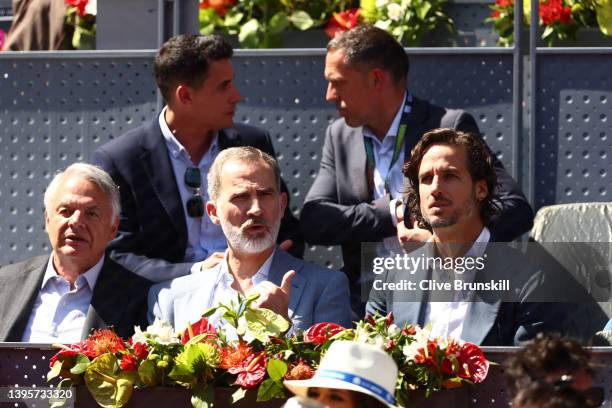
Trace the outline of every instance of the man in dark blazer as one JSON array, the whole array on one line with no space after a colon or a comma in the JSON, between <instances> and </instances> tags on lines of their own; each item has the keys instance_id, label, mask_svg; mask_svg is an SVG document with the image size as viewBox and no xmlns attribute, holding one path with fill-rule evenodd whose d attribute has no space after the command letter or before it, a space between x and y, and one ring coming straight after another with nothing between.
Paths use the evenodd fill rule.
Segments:
<instances>
[{"instance_id":1,"label":"man in dark blazer","mask_svg":"<svg viewBox=\"0 0 612 408\"><path fill-rule=\"evenodd\" d=\"M0 268L0 309L2 313L2 321L0 325L0 341L47 343L61 342L69 343L81 340L89 334L91 330L112 326L121 337L128 337L133 335L135 325L146 325L146 298L151 282L131 273L114 262L105 253L106 244L116 235L119 221L120 202L117 187L108 174L96 167L88 164L77 163L72 165L53 179L45 194L45 224L53 249L50 256L41 256Z\"/></svg>"},{"instance_id":2,"label":"man in dark blazer","mask_svg":"<svg viewBox=\"0 0 612 408\"><path fill-rule=\"evenodd\" d=\"M155 60L155 79L167 105L158 117L99 148L93 155L93 162L105 169L120 187L122 208L118 237L109 245L112 259L137 274L157 282L209 268L218 263L226 246L221 228L213 224L203 211L206 199L206 174L217 153L229 147L250 145L275 156L269 133L250 126L233 124L233 114L241 97L233 82L233 72L230 60L233 52L231 46L219 36L179 35L168 40L161 48ZM295 255L301 256L303 249L298 220L287 210L284 215L279 241Z\"/></svg>"},{"instance_id":3,"label":"man in dark blazer","mask_svg":"<svg viewBox=\"0 0 612 408\"><path fill-rule=\"evenodd\" d=\"M335 102L341 118L332 123L327 129L319 172L306 198L301 215L304 236L308 243L326 245L341 245L344 263L343 270L350 278L354 309L358 314L361 307L359 292L360 255L362 242L377 242L394 239L399 230L400 239L407 241L426 241L431 233L414 226L414 220L403 220L404 207L401 199L403 188L402 164L409 159L411 150L426 131L436 128L445 127L479 134L479 130L473 117L465 112L438 107L413 95L407 90L408 58L400 44L385 31L371 26L360 26L335 37L328 45L325 66L325 76L328 82L326 100ZM532 209L516 183L506 171L499 160L494 158L498 184L495 192L501 199L502 212L491 219L488 225L498 240L508 241L514 239L531 228L533 217Z\"/></svg>"},{"instance_id":4,"label":"man in dark blazer","mask_svg":"<svg viewBox=\"0 0 612 408\"><path fill-rule=\"evenodd\" d=\"M572 327L576 310L586 306L584 290L561 268L553 270L539 259L526 256L504 244L496 243L494 233L486 226L488 221L498 210L494 193L496 182L492 156L481 139L477 136L448 129L436 129L425 134L412 152L412 158L403 168L409 184L407 203L410 215L420 227L431 230L432 236L426 246L407 255L415 261L422 260L418 267L393 266L375 279L366 308L368 314L393 312L397 325L408 324L430 325L434 336L449 336L482 345L493 346L517 345L545 331L584 333L583 327ZM385 282L404 282L404 287L383 286ZM601 317L597 317L594 327L601 327ZM585 326L591 323L583 321L577 324Z\"/></svg>"}]
</instances>

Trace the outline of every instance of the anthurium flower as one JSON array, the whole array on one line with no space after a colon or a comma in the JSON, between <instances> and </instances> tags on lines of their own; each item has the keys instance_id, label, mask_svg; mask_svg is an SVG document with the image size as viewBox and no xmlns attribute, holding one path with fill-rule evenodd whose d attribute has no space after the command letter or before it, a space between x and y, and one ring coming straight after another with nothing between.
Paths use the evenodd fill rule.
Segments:
<instances>
[{"instance_id":1,"label":"anthurium flower","mask_svg":"<svg viewBox=\"0 0 612 408\"><path fill-rule=\"evenodd\" d=\"M236 384L244 388L249 389L254 388L264 380L266 373L267 359L265 351L249 355L242 363L232 368L228 369L228 372L232 374L239 374L236 380Z\"/></svg>"},{"instance_id":2,"label":"anthurium flower","mask_svg":"<svg viewBox=\"0 0 612 408\"><path fill-rule=\"evenodd\" d=\"M326 322L322 322L313 325L308 329L304 333L304 341L308 343L322 344L326 342L329 338L340 332L345 330L345 328L341 326L334 323Z\"/></svg>"},{"instance_id":3,"label":"anthurium flower","mask_svg":"<svg viewBox=\"0 0 612 408\"><path fill-rule=\"evenodd\" d=\"M466 342L461 347L458 357L460 368L458 375L463 378L468 378L475 382L482 382L487 377L489 366L489 362L485 357L480 347L474 344Z\"/></svg>"},{"instance_id":4,"label":"anthurium flower","mask_svg":"<svg viewBox=\"0 0 612 408\"><path fill-rule=\"evenodd\" d=\"M84 16L87 14L85 10L87 6L88 2L88 0L64 0L66 5L71 7L75 7L79 16Z\"/></svg>"},{"instance_id":5,"label":"anthurium flower","mask_svg":"<svg viewBox=\"0 0 612 408\"><path fill-rule=\"evenodd\" d=\"M190 339L198 335L202 334L206 334L213 338L217 336L217 332L213 325L210 324L208 320L204 317L192 324L189 324L181 336L181 340L182 344L186 344Z\"/></svg>"},{"instance_id":6,"label":"anthurium flower","mask_svg":"<svg viewBox=\"0 0 612 408\"><path fill-rule=\"evenodd\" d=\"M360 12L361 12L359 8L351 8L339 13L334 13L328 22L324 30L329 37L332 38L337 34L351 29L358 25L359 21Z\"/></svg>"}]
</instances>

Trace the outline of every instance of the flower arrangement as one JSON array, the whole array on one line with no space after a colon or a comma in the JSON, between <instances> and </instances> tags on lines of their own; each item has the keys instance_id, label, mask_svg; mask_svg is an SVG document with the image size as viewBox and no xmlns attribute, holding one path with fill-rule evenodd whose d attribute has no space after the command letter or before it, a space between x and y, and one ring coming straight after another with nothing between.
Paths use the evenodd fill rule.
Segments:
<instances>
[{"instance_id":1,"label":"flower arrangement","mask_svg":"<svg viewBox=\"0 0 612 408\"><path fill-rule=\"evenodd\" d=\"M5 32L1 29L0 30L0 51L3 50L4 43L6 38L6 36Z\"/></svg>"},{"instance_id":2,"label":"flower arrangement","mask_svg":"<svg viewBox=\"0 0 612 408\"><path fill-rule=\"evenodd\" d=\"M583 27L598 26L603 34L612 36L612 0L539 0L539 24L544 28L541 37L550 47L559 41L568 39L575 40L577 31ZM506 46L512 45L514 28L513 24L514 16L514 0L496 0L495 4L491 6L493 10L492 15L485 21L493 23L493 30L499 34L498 44ZM530 23L531 7L530 0L526 0L523 4L523 10L526 24Z\"/></svg>"},{"instance_id":3,"label":"flower arrangement","mask_svg":"<svg viewBox=\"0 0 612 408\"><path fill-rule=\"evenodd\" d=\"M145 331L136 328L134 336L125 342L109 329L96 331L86 340L61 349L51 360L48 380L61 376L59 387L85 383L96 402L102 406L121 407L128 402L135 388L153 387L159 385L184 387L192 391L193 406L207 406L214 401L214 387L236 387L232 396L234 403L244 397L247 392L256 392L257 401L266 401L276 397L286 397L282 380L298 380L311 378L322 356L334 340L347 340L376 345L391 355L398 365L400 371L396 392L400 404L408 403L412 390L425 390L426 395L439 390L458 387L465 383L477 383L483 381L487 374L489 365L480 348L472 344L449 339L431 339L429 330L409 325L400 328L394 324L392 315L369 317L358 323L355 329L347 329L332 323L319 323L302 332L287 337L282 335L289 329L288 321L268 309L252 308L255 296L240 297L229 305L220 305L205 312L204 317L180 334L175 333L168 322L157 321ZM216 330L209 322L209 317L223 323L222 329Z\"/></svg>"},{"instance_id":4,"label":"flower arrangement","mask_svg":"<svg viewBox=\"0 0 612 408\"><path fill-rule=\"evenodd\" d=\"M350 7L351 0L244 0L240 1L232 0L200 0L200 8L199 12L200 30L201 34L209 34L216 30L232 35L238 35L238 40L243 48L272 48L282 45L281 33L289 29L305 30L323 25L335 12L339 13Z\"/></svg>"},{"instance_id":5,"label":"flower arrangement","mask_svg":"<svg viewBox=\"0 0 612 408\"><path fill-rule=\"evenodd\" d=\"M443 8L448 1L445 0L360 0L363 20L389 32L401 43L407 46L421 46L423 35L437 28L441 27L450 32L454 29L453 21L444 12Z\"/></svg>"},{"instance_id":6,"label":"flower arrangement","mask_svg":"<svg viewBox=\"0 0 612 408\"><path fill-rule=\"evenodd\" d=\"M76 49L95 49L96 24L97 6L97 0L64 0L66 7L66 24L74 27L74 31L72 39L72 46Z\"/></svg>"}]
</instances>

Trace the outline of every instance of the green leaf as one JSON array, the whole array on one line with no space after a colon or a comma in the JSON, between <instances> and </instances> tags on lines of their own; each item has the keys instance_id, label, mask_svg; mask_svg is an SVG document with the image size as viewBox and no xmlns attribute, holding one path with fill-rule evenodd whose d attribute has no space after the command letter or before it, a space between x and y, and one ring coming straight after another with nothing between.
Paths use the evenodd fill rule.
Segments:
<instances>
[{"instance_id":1,"label":"green leaf","mask_svg":"<svg viewBox=\"0 0 612 408\"><path fill-rule=\"evenodd\" d=\"M280 360L274 359L269 359L267 366L267 371L270 378L276 381L280 381L286 373L288 368L286 363Z\"/></svg>"},{"instance_id":2,"label":"green leaf","mask_svg":"<svg viewBox=\"0 0 612 408\"><path fill-rule=\"evenodd\" d=\"M245 397L247 390L243 388L238 388L232 395L232 405L236 404L237 402Z\"/></svg>"},{"instance_id":3,"label":"green leaf","mask_svg":"<svg viewBox=\"0 0 612 408\"><path fill-rule=\"evenodd\" d=\"M422 2L416 10L416 12L417 16L421 19L425 19L427 15L431 9L432 8L431 3L427 2Z\"/></svg>"},{"instance_id":4,"label":"green leaf","mask_svg":"<svg viewBox=\"0 0 612 408\"><path fill-rule=\"evenodd\" d=\"M307 12L302 10L298 10L291 14L289 17L290 22L297 28L301 30L305 30L309 29L313 27L315 22Z\"/></svg>"},{"instance_id":5,"label":"green leaf","mask_svg":"<svg viewBox=\"0 0 612 408\"><path fill-rule=\"evenodd\" d=\"M375 22L378 18L378 10L376 6L376 0L360 0L361 15L366 23L371 23Z\"/></svg>"},{"instance_id":6,"label":"green leaf","mask_svg":"<svg viewBox=\"0 0 612 408\"><path fill-rule=\"evenodd\" d=\"M239 12L235 13L227 13L224 20L223 25L227 27L228 26L235 26L240 24L244 16L244 14Z\"/></svg>"},{"instance_id":7,"label":"green leaf","mask_svg":"<svg viewBox=\"0 0 612 408\"><path fill-rule=\"evenodd\" d=\"M287 331L289 327L289 323L283 317L268 309L262 308L256 309L249 309L245 311L245 317L247 322L247 326L256 339L264 343L268 342L270 336L278 337Z\"/></svg>"},{"instance_id":8,"label":"green leaf","mask_svg":"<svg viewBox=\"0 0 612 408\"><path fill-rule=\"evenodd\" d=\"M202 316L205 317L209 317L214 314L217 311L218 307L216 306L214 306L207 309Z\"/></svg>"},{"instance_id":9,"label":"green leaf","mask_svg":"<svg viewBox=\"0 0 612 408\"><path fill-rule=\"evenodd\" d=\"M260 42L259 39L258 34L261 30L261 26L259 22L255 19L251 19L242 26L238 35L239 41L245 48L257 48Z\"/></svg>"},{"instance_id":10,"label":"green leaf","mask_svg":"<svg viewBox=\"0 0 612 408\"><path fill-rule=\"evenodd\" d=\"M67 398L55 398L53 395L49 400L49 408L59 408L67 406L69 399ZM72 387L73 383L71 379L65 378L59 382L56 389L68 389Z\"/></svg>"},{"instance_id":11,"label":"green leaf","mask_svg":"<svg viewBox=\"0 0 612 408\"><path fill-rule=\"evenodd\" d=\"M49 381L57 377L60 373L62 367L62 363L59 359L55 361L55 362L51 369L47 374L47 381Z\"/></svg>"},{"instance_id":12,"label":"green leaf","mask_svg":"<svg viewBox=\"0 0 612 408\"><path fill-rule=\"evenodd\" d=\"M86 385L91 395L100 406L111 408L118 408L124 406L129 400L132 394L135 372L127 373L118 371L117 358L111 353L106 353L93 360L86 370L84 376Z\"/></svg>"},{"instance_id":13,"label":"green leaf","mask_svg":"<svg viewBox=\"0 0 612 408\"><path fill-rule=\"evenodd\" d=\"M85 372L86 368L89 366L90 362L89 358L86 356L82 354L77 354L74 359L74 366L70 369L70 373L75 375L79 375Z\"/></svg>"},{"instance_id":14,"label":"green leaf","mask_svg":"<svg viewBox=\"0 0 612 408\"><path fill-rule=\"evenodd\" d=\"M264 402L276 397L279 398L284 398L285 396L283 384L279 381L275 381L270 378L263 381L258 388L256 402Z\"/></svg>"},{"instance_id":15,"label":"green leaf","mask_svg":"<svg viewBox=\"0 0 612 408\"><path fill-rule=\"evenodd\" d=\"M140 379L142 383L149 387L152 387L158 384L157 373L155 367L155 363L150 360L145 360L141 362L138 368L138 374Z\"/></svg>"},{"instance_id":16,"label":"green leaf","mask_svg":"<svg viewBox=\"0 0 612 408\"><path fill-rule=\"evenodd\" d=\"M199 385L193 388L191 400L192 406L195 408L208 408L213 406L214 400L214 391L213 387L206 384L202 384L204 385Z\"/></svg>"},{"instance_id":17,"label":"green leaf","mask_svg":"<svg viewBox=\"0 0 612 408\"><path fill-rule=\"evenodd\" d=\"M289 27L290 23L289 19L286 13L282 12L278 12L271 17L268 24L268 31L270 35L279 34L284 31Z\"/></svg>"}]
</instances>

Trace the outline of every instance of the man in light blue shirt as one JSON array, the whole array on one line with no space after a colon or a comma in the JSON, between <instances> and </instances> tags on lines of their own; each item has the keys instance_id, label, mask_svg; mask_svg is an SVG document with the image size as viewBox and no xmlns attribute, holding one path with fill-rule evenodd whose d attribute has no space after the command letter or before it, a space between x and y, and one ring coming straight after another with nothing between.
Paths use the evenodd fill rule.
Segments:
<instances>
[{"instance_id":1,"label":"man in light blue shirt","mask_svg":"<svg viewBox=\"0 0 612 408\"><path fill-rule=\"evenodd\" d=\"M32 258L20 263L0 268L0 308L3 318L0 324L0 341L18 341L40 343L70 343L78 341L87 336L91 329L113 326L119 335L126 337L132 335L134 326L145 323L145 301L150 282L129 272L105 256L106 245L116 236L119 222L120 203L118 189L108 174L99 168L88 164L78 163L72 165L53 179L45 193L45 226L53 249L51 254Z\"/></svg>"},{"instance_id":2,"label":"man in light blue shirt","mask_svg":"<svg viewBox=\"0 0 612 408\"><path fill-rule=\"evenodd\" d=\"M207 308L235 300L238 294L260 293L255 305L275 311L292 322L293 329L305 329L318 322L333 322L347 327L350 323L350 309L347 277L339 272L306 263L290 255L276 245L282 215L287 203L286 195L280 190L280 171L275 159L258 149L244 146L226 149L217 156L208 175L208 191L210 199L206 205L207 213L214 224L222 228L228 247L221 262L213 268L202 273L185 276L153 286L149 294L149 320L160 319L170 321L176 330L184 330L188 322L196 322Z\"/></svg>"}]
</instances>

